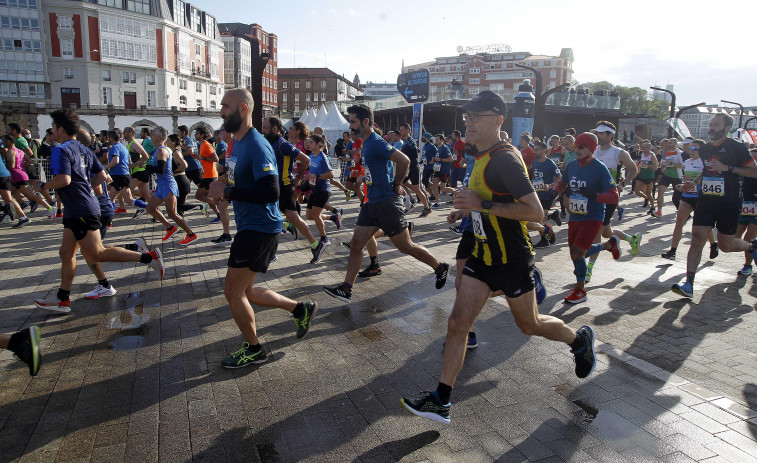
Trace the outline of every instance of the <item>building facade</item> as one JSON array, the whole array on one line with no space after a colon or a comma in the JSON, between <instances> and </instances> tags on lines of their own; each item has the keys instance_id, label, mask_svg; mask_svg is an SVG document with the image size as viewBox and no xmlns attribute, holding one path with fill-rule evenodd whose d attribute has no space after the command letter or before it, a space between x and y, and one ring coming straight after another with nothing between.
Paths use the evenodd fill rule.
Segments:
<instances>
[{"instance_id":1,"label":"building facade","mask_svg":"<svg viewBox=\"0 0 757 463\"><path fill-rule=\"evenodd\" d=\"M323 102L328 108L328 104L334 100L342 111L357 99L363 96L363 91L355 81L351 81L327 68L281 68L278 75L280 84L279 92L280 96L278 106L282 114L289 117L296 117L300 115L307 109L313 108L318 109Z\"/></svg>"},{"instance_id":2,"label":"building facade","mask_svg":"<svg viewBox=\"0 0 757 463\"><path fill-rule=\"evenodd\" d=\"M0 98L4 101L35 101L44 102L50 93L46 65L46 47L43 37L44 23L42 19L40 0L0 0Z\"/></svg>"},{"instance_id":3,"label":"building facade","mask_svg":"<svg viewBox=\"0 0 757 463\"><path fill-rule=\"evenodd\" d=\"M429 69L430 85L429 102L453 99L469 99L485 89L499 94L506 101L513 101L524 78L533 80L533 72L516 67L516 63L533 67L542 72L543 90L555 87L563 83L571 82L573 78L573 51L569 48L563 48L559 56L535 55L528 52L522 52L461 54L454 56L441 57L429 62L402 67L402 73L423 69Z\"/></svg>"},{"instance_id":4,"label":"building facade","mask_svg":"<svg viewBox=\"0 0 757 463\"><path fill-rule=\"evenodd\" d=\"M715 114L724 113L729 115L734 118L734 128L738 128L740 113L740 109L722 107L715 105L704 105L689 109L680 115L680 119L684 121L694 137L708 140L709 122ZM742 123L749 126L748 128L754 129L757 125L757 121L754 120L746 124L749 119L757 116L757 111L751 110L746 107L742 117ZM677 113L679 108L675 108Z\"/></svg>"},{"instance_id":5,"label":"building facade","mask_svg":"<svg viewBox=\"0 0 757 463\"><path fill-rule=\"evenodd\" d=\"M50 101L53 105L98 107L111 105L127 109L176 107L180 110L219 109L223 90L223 48L215 17L182 0L42 0L45 19L45 45L50 51L47 58L50 78Z\"/></svg>"},{"instance_id":6,"label":"building facade","mask_svg":"<svg viewBox=\"0 0 757 463\"><path fill-rule=\"evenodd\" d=\"M225 23L220 23L219 28L224 48L224 55L225 71L224 80L226 88L244 87L253 92L256 85L253 80L253 76L260 75L260 85L262 89L262 102L264 115L271 114L276 110L278 103L278 76L277 35L265 31L259 24ZM265 52L269 55L265 64L261 58Z\"/></svg>"}]
</instances>

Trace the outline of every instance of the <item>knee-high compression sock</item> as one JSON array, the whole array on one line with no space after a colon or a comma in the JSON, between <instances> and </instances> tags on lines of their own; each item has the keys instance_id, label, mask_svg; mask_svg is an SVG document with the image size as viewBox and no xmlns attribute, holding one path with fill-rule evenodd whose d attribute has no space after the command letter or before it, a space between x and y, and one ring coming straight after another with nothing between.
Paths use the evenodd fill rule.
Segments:
<instances>
[{"instance_id":1,"label":"knee-high compression sock","mask_svg":"<svg viewBox=\"0 0 757 463\"><path fill-rule=\"evenodd\" d=\"M586 278L586 268L587 268L585 259L581 258L573 261L574 267L574 273L576 276L578 282L584 282Z\"/></svg>"},{"instance_id":2,"label":"knee-high compression sock","mask_svg":"<svg viewBox=\"0 0 757 463\"><path fill-rule=\"evenodd\" d=\"M602 244L600 243L596 243L598 244L593 244L587 251L586 256L589 257L599 253L602 249Z\"/></svg>"},{"instance_id":3,"label":"knee-high compression sock","mask_svg":"<svg viewBox=\"0 0 757 463\"><path fill-rule=\"evenodd\" d=\"M139 208L146 209L147 205L145 202L139 199L134 199L133 203L134 205L135 206Z\"/></svg>"}]
</instances>

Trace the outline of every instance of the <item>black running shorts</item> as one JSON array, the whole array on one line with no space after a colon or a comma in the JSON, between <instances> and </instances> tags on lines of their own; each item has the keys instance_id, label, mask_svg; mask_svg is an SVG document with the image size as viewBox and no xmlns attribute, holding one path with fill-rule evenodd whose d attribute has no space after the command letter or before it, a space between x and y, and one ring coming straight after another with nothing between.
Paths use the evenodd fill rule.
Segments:
<instances>
[{"instance_id":1,"label":"black running shorts","mask_svg":"<svg viewBox=\"0 0 757 463\"><path fill-rule=\"evenodd\" d=\"M287 210L296 211L297 209L293 198L294 192L293 185L280 185L279 208L282 214Z\"/></svg>"},{"instance_id":2,"label":"black running shorts","mask_svg":"<svg viewBox=\"0 0 757 463\"><path fill-rule=\"evenodd\" d=\"M312 191L308 200L307 205L307 209L312 209L313 207L322 208L326 205L330 196L330 191Z\"/></svg>"},{"instance_id":3,"label":"black running shorts","mask_svg":"<svg viewBox=\"0 0 757 463\"><path fill-rule=\"evenodd\" d=\"M0 190L12 191L11 190L11 178L12 177L9 176L5 177L0 177Z\"/></svg>"},{"instance_id":4,"label":"black running shorts","mask_svg":"<svg viewBox=\"0 0 757 463\"><path fill-rule=\"evenodd\" d=\"M102 226L99 215L92 216L73 218L63 218L63 223L64 229L67 228L72 231L77 242L84 239L90 230L94 230L99 231Z\"/></svg>"},{"instance_id":5,"label":"black running shorts","mask_svg":"<svg viewBox=\"0 0 757 463\"><path fill-rule=\"evenodd\" d=\"M116 191L120 191L125 188L130 188L131 178L129 175L111 175L112 181L111 185Z\"/></svg>"},{"instance_id":6,"label":"black running shorts","mask_svg":"<svg viewBox=\"0 0 757 463\"><path fill-rule=\"evenodd\" d=\"M237 231L230 250L229 258L227 263L230 268L249 268L252 272L265 273L271 261L275 257L277 249L279 233L270 234L249 230Z\"/></svg>"},{"instance_id":7,"label":"black running shorts","mask_svg":"<svg viewBox=\"0 0 757 463\"><path fill-rule=\"evenodd\" d=\"M193 183L198 186L201 184L202 180L202 171L198 169L194 169L196 170L189 170L185 171L185 174L188 179Z\"/></svg>"},{"instance_id":8,"label":"black running shorts","mask_svg":"<svg viewBox=\"0 0 757 463\"><path fill-rule=\"evenodd\" d=\"M718 232L727 235L735 235L738 227L738 223L741 213L741 203L729 203L722 201L699 200L694 211L693 226L704 226L717 228Z\"/></svg>"},{"instance_id":9,"label":"black running shorts","mask_svg":"<svg viewBox=\"0 0 757 463\"><path fill-rule=\"evenodd\" d=\"M407 223L404 212L404 197L397 195L393 196L377 203L365 203L361 206L356 223L357 226L376 227L382 229L387 237L391 237L402 233L407 227Z\"/></svg>"},{"instance_id":10,"label":"black running shorts","mask_svg":"<svg viewBox=\"0 0 757 463\"><path fill-rule=\"evenodd\" d=\"M466 262L462 272L464 276L468 276L474 278L487 284L492 292L503 291L504 295L509 298L516 298L534 290L535 284L533 276L534 268L533 260L521 260L497 266L487 266L480 260L473 257L469 257Z\"/></svg>"},{"instance_id":11,"label":"black running shorts","mask_svg":"<svg viewBox=\"0 0 757 463\"><path fill-rule=\"evenodd\" d=\"M456 253L455 259L458 260L464 259L467 260L472 254L473 249L476 241L474 235L471 231L463 231Z\"/></svg>"}]
</instances>

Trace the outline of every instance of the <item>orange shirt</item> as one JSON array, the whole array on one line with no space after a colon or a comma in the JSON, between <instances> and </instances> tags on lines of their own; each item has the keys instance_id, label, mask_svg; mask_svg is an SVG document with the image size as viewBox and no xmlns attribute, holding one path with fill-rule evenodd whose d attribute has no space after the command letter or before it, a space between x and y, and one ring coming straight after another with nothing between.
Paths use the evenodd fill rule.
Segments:
<instances>
[{"instance_id":1,"label":"orange shirt","mask_svg":"<svg viewBox=\"0 0 757 463\"><path fill-rule=\"evenodd\" d=\"M216 165L215 161L208 161L201 159L202 166L204 171L203 178L217 178L218 176ZM213 156L215 152L211 144L206 140L201 144L200 149L200 157L209 157Z\"/></svg>"}]
</instances>

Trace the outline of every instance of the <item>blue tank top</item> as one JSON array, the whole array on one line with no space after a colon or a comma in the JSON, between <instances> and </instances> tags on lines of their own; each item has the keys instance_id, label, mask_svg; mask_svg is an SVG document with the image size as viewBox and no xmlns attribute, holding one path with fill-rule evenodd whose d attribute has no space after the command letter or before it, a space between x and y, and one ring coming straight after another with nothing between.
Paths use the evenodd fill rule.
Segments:
<instances>
[{"instance_id":1,"label":"blue tank top","mask_svg":"<svg viewBox=\"0 0 757 463\"><path fill-rule=\"evenodd\" d=\"M166 147L162 145L155 150L153 157L157 155L158 150L164 149L169 152L168 157L166 161L166 166L165 171L157 174L157 181L158 185L163 186L168 186L176 182L173 175L172 160L172 154L171 150ZM157 160L155 162L157 165Z\"/></svg>"}]
</instances>

